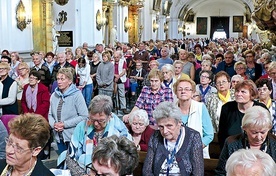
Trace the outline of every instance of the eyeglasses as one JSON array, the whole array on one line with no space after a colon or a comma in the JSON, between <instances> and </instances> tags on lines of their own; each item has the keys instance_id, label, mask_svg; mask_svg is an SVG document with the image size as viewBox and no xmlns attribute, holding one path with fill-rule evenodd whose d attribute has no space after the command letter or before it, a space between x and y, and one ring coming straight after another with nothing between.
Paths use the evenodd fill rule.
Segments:
<instances>
[{"instance_id":1,"label":"eyeglasses","mask_svg":"<svg viewBox=\"0 0 276 176\"><path fill-rule=\"evenodd\" d=\"M207 76L201 75L200 78L209 79L209 77Z\"/></svg>"},{"instance_id":2,"label":"eyeglasses","mask_svg":"<svg viewBox=\"0 0 276 176\"><path fill-rule=\"evenodd\" d=\"M29 80L36 80L39 79L35 77L31 77L30 75Z\"/></svg>"},{"instance_id":3,"label":"eyeglasses","mask_svg":"<svg viewBox=\"0 0 276 176\"><path fill-rule=\"evenodd\" d=\"M93 163L90 164L86 166L86 170L90 170L92 173L89 174L92 176L112 176L112 174L98 174L98 172L94 167L92 164Z\"/></svg>"},{"instance_id":4,"label":"eyeglasses","mask_svg":"<svg viewBox=\"0 0 276 176\"><path fill-rule=\"evenodd\" d=\"M217 86L226 84L227 83L229 82L225 80L223 81L217 82L216 84Z\"/></svg>"},{"instance_id":5,"label":"eyeglasses","mask_svg":"<svg viewBox=\"0 0 276 176\"><path fill-rule=\"evenodd\" d=\"M193 98L199 97L201 95L193 95Z\"/></svg>"},{"instance_id":6,"label":"eyeglasses","mask_svg":"<svg viewBox=\"0 0 276 176\"><path fill-rule=\"evenodd\" d=\"M237 68L234 70L242 70L246 68L244 68Z\"/></svg>"},{"instance_id":7,"label":"eyeglasses","mask_svg":"<svg viewBox=\"0 0 276 176\"><path fill-rule=\"evenodd\" d=\"M182 92L183 91L188 92L189 91L193 91L193 89L186 87L184 88L178 88L177 91Z\"/></svg>"},{"instance_id":8,"label":"eyeglasses","mask_svg":"<svg viewBox=\"0 0 276 176\"><path fill-rule=\"evenodd\" d=\"M93 124L96 122L101 125L105 124L107 120L107 116L105 119L93 119L89 118L89 121Z\"/></svg>"},{"instance_id":9,"label":"eyeglasses","mask_svg":"<svg viewBox=\"0 0 276 176\"><path fill-rule=\"evenodd\" d=\"M8 68L0 68L1 71L6 69Z\"/></svg>"},{"instance_id":10,"label":"eyeglasses","mask_svg":"<svg viewBox=\"0 0 276 176\"><path fill-rule=\"evenodd\" d=\"M21 69L17 69L20 71L27 69L25 68L19 68Z\"/></svg>"},{"instance_id":11,"label":"eyeglasses","mask_svg":"<svg viewBox=\"0 0 276 176\"><path fill-rule=\"evenodd\" d=\"M265 92L269 89L266 87L260 87L262 88L257 88L258 92Z\"/></svg>"},{"instance_id":12,"label":"eyeglasses","mask_svg":"<svg viewBox=\"0 0 276 176\"><path fill-rule=\"evenodd\" d=\"M24 149L16 144L14 144L12 140L11 140L7 137L5 138L6 146L12 146L15 152L18 153L22 154L23 153L26 151L31 150L31 148L25 149Z\"/></svg>"},{"instance_id":13,"label":"eyeglasses","mask_svg":"<svg viewBox=\"0 0 276 176\"><path fill-rule=\"evenodd\" d=\"M276 75L276 72L269 72L270 75Z\"/></svg>"}]
</instances>

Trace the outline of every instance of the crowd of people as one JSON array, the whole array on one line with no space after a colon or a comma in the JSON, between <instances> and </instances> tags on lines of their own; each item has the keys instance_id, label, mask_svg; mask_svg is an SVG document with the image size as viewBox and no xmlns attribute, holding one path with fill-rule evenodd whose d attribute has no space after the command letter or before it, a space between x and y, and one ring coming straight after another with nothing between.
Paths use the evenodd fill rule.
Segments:
<instances>
[{"instance_id":1,"label":"crowd of people","mask_svg":"<svg viewBox=\"0 0 276 176\"><path fill-rule=\"evenodd\" d=\"M237 151L245 155L250 155L240 149L256 149L268 154L268 159L276 161L276 80L276 54L257 43L243 38L231 38L227 40L189 39L181 40L147 41L136 44L125 44L117 42L115 48L97 44L92 50L87 43L73 51L70 47L57 54L50 52L31 52L32 62L26 63L17 52L2 51L0 66L0 116L11 114L20 115L9 123L10 133L5 140L0 141L0 160L0 171L1 175L10 175L35 173L37 167L47 170L39 160L48 159L52 135L57 145L59 157L57 167L69 169L73 176L95 174L130 175L138 164L138 151L147 152L143 170L143 175L204 175L204 159L210 159L209 145L217 134L221 151L216 172L219 176L238 171L234 167L249 169L226 161ZM35 133L28 138L29 130L35 130L32 123L24 119L33 117L40 120L43 127L36 129L45 135ZM19 124L29 126L25 131L20 128ZM1 131L6 134L5 129L0 120ZM275 164L270 166L262 166L265 173L265 167L270 167L275 170ZM119 155L128 165L117 160ZM31 152L33 157L28 157L27 152Z\"/></svg>"}]
</instances>

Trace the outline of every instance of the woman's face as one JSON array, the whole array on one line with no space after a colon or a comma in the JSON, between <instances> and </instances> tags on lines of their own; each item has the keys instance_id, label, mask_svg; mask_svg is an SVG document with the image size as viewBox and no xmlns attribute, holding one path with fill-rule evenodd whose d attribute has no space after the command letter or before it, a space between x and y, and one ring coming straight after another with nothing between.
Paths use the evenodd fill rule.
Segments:
<instances>
[{"instance_id":1,"label":"woman's face","mask_svg":"<svg viewBox=\"0 0 276 176\"><path fill-rule=\"evenodd\" d=\"M216 63L217 64L221 62L222 62L222 57L217 57L215 61Z\"/></svg>"},{"instance_id":2,"label":"woman's face","mask_svg":"<svg viewBox=\"0 0 276 176\"><path fill-rule=\"evenodd\" d=\"M175 67L175 74L177 75L181 74L183 68L182 64L175 64L174 69Z\"/></svg>"},{"instance_id":3,"label":"woman's face","mask_svg":"<svg viewBox=\"0 0 276 176\"><path fill-rule=\"evenodd\" d=\"M201 66L202 70L209 70L209 72L212 68L209 64L205 63L202 63Z\"/></svg>"},{"instance_id":4,"label":"woman's face","mask_svg":"<svg viewBox=\"0 0 276 176\"><path fill-rule=\"evenodd\" d=\"M240 79L236 78L232 78L231 83L231 88L235 88L235 87L240 81Z\"/></svg>"},{"instance_id":5,"label":"woman's face","mask_svg":"<svg viewBox=\"0 0 276 176\"><path fill-rule=\"evenodd\" d=\"M238 65L237 65L235 70L238 75L242 75L243 76L245 74L246 70L245 66L242 64Z\"/></svg>"},{"instance_id":6,"label":"woman's face","mask_svg":"<svg viewBox=\"0 0 276 176\"><path fill-rule=\"evenodd\" d=\"M205 72L201 74L200 77L200 84L204 85L208 85L212 82L211 81L210 77L208 73Z\"/></svg>"},{"instance_id":7,"label":"woman's face","mask_svg":"<svg viewBox=\"0 0 276 176\"><path fill-rule=\"evenodd\" d=\"M185 81L181 82L180 82L177 87L176 90L177 88L176 93L176 95L179 100L184 100L182 101L189 100L191 99L193 95L192 86L189 82L183 82Z\"/></svg>"},{"instance_id":8,"label":"woman's face","mask_svg":"<svg viewBox=\"0 0 276 176\"><path fill-rule=\"evenodd\" d=\"M31 87L37 85L39 82L38 78L33 75L30 75L29 78L29 84Z\"/></svg>"},{"instance_id":9,"label":"woman's face","mask_svg":"<svg viewBox=\"0 0 276 176\"><path fill-rule=\"evenodd\" d=\"M11 59L12 61L16 61L17 59L15 53L12 53L11 55Z\"/></svg>"},{"instance_id":10,"label":"woman's face","mask_svg":"<svg viewBox=\"0 0 276 176\"><path fill-rule=\"evenodd\" d=\"M18 74L21 76L26 76L24 75L28 74L29 71L28 70L25 66L20 66L22 65L18 66Z\"/></svg>"},{"instance_id":11,"label":"woman's face","mask_svg":"<svg viewBox=\"0 0 276 176\"><path fill-rule=\"evenodd\" d=\"M93 56L92 58L93 62L97 62L99 60L98 56Z\"/></svg>"},{"instance_id":12,"label":"woman's face","mask_svg":"<svg viewBox=\"0 0 276 176\"><path fill-rule=\"evenodd\" d=\"M270 78L275 82L276 82L276 68L272 69L270 69L269 74Z\"/></svg>"},{"instance_id":13,"label":"woman's face","mask_svg":"<svg viewBox=\"0 0 276 176\"><path fill-rule=\"evenodd\" d=\"M104 113L102 112L103 113L90 114L90 115L89 119L96 131L100 131L99 132L104 130L110 117Z\"/></svg>"},{"instance_id":14,"label":"woman's face","mask_svg":"<svg viewBox=\"0 0 276 176\"><path fill-rule=\"evenodd\" d=\"M151 90L154 91L158 91L160 89L161 85L161 81L159 77L152 77L151 79L150 77Z\"/></svg>"},{"instance_id":15,"label":"woman's face","mask_svg":"<svg viewBox=\"0 0 276 176\"><path fill-rule=\"evenodd\" d=\"M268 89L268 88L266 84L261 87L259 87L257 88L258 92L258 96L260 100L265 100L270 97L270 95L272 91Z\"/></svg>"},{"instance_id":16,"label":"woman's face","mask_svg":"<svg viewBox=\"0 0 276 176\"><path fill-rule=\"evenodd\" d=\"M251 101L252 101L251 98L251 94L248 88L244 87L242 87L238 90L237 88L235 91L235 99L237 103L245 104Z\"/></svg>"},{"instance_id":17,"label":"woman's face","mask_svg":"<svg viewBox=\"0 0 276 176\"><path fill-rule=\"evenodd\" d=\"M140 134L143 133L146 128L146 125L145 125L143 120L136 117L135 118L134 116L133 121L131 125L131 127L132 131L136 134Z\"/></svg>"},{"instance_id":18,"label":"woman's face","mask_svg":"<svg viewBox=\"0 0 276 176\"><path fill-rule=\"evenodd\" d=\"M115 176L119 176L119 174L120 173L116 172L116 169L110 165L106 165L100 164L97 160L92 163L93 165L93 169L90 174L90 176L101 175Z\"/></svg>"},{"instance_id":19,"label":"woman's face","mask_svg":"<svg viewBox=\"0 0 276 176\"><path fill-rule=\"evenodd\" d=\"M29 147L29 143L27 140L21 139L12 134L9 135L8 141L6 145L6 161L9 165L17 167L21 167L25 165L30 163L30 159L32 158L32 151Z\"/></svg>"},{"instance_id":20,"label":"woman's face","mask_svg":"<svg viewBox=\"0 0 276 176\"><path fill-rule=\"evenodd\" d=\"M59 90L63 93L67 90L72 83L72 81L63 74L58 74L57 77L57 81Z\"/></svg>"},{"instance_id":21,"label":"woman's face","mask_svg":"<svg viewBox=\"0 0 276 176\"><path fill-rule=\"evenodd\" d=\"M177 139L180 132L181 127L181 123L176 121L174 118L162 118L157 121L157 124L162 136L166 139L172 142L176 142Z\"/></svg>"},{"instance_id":22,"label":"woman's face","mask_svg":"<svg viewBox=\"0 0 276 176\"><path fill-rule=\"evenodd\" d=\"M172 71L169 70L165 68L164 69L163 67L162 72L164 76L164 80L169 81L172 79L173 75Z\"/></svg>"},{"instance_id":23,"label":"woman's face","mask_svg":"<svg viewBox=\"0 0 276 176\"><path fill-rule=\"evenodd\" d=\"M248 139L248 141L251 147L255 146L257 147L264 143L264 142L266 139L269 129L270 128L264 127L248 126L249 127L245 127L244 130L246 131Z\"/></svg>"},{"instance_id":24,"label":"woman's face","mask_svg":"<svg viewBox=\"0 0 276 176\"><path fill-rule=\"evenodd\" d=\"M107 56L105 55L103 55L102 60L103 58L103 62L108 62L109 60Z\"/></svg>"},{"instance_id":25,"label":"woman's face","mask_svg":"<svg viewBox=\"0 0 276 176\"><path fill-rule=\"evenodd\" d=\"M223 75L223 76L218 77L216 80L216 85L218 92L222 92L227 91L230 89L230 83L227 79L227 77Z\"/></svg>"},{"instance_id":26,"label":"woman's face","mask_svg":"<svg viewBox=\"0 0 276 176\"><path fill-rule=\"evenodd\" d=\"M8 68L4 67L5 66L0 66L0 76L2 77L3 76L7 76L9 71Z\"/></svg>"},{"instance_id":27,"label":"woman's face","mask_svg":"<svg viewBox=\"0 0 276 176\"><path fill-rule=\"evenodd\" d=\"M80 48L77 48L76 52L76 56L77 55L81 56L82 54L82 52Z\"/></svg>"}]
</instances>

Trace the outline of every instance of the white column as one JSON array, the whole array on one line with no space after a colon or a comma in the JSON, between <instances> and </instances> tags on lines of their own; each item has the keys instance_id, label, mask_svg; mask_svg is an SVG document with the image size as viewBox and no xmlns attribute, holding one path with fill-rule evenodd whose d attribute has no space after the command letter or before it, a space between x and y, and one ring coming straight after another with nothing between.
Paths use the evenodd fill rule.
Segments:
<instances>
[{"instance_id":1,"label":"white column","mask_svg":"<svg viewBox=\"0 0 276 176\"><path fill-rule=\"evenodd\" d=\"M177 18L170 18L169 25L169 36L167 36L171 39L179 37L178 36L178 23L179 19Z\"/></svg>"},{"instance_id":2,"label":"white column","mask_svg":"<svg viewBox=\"0 0 276 176\"><path fill-rule=\"evenodd\" d=\"M159 18L159 26L157 38L159 40L165 40L164 24L166 21L166 17L162 15L160 15Z\"/></svg>"},{"instance_id":3,"label":"white column","mask_svg":"<svg viewBox=\"0 0 276 176\"><path fill-rule=\"evenodd\" d=\"M123 27L121 34L121 41L125 43L129 42L128 41L128 32L125 32L124 27L125 24L124 23L126 17L127 17L127 21L129 21L128 14L128 7L126 6L125 5L122 9L122 19L121 17L122 23L122 29Z\"/></svg>"}]
</instances>

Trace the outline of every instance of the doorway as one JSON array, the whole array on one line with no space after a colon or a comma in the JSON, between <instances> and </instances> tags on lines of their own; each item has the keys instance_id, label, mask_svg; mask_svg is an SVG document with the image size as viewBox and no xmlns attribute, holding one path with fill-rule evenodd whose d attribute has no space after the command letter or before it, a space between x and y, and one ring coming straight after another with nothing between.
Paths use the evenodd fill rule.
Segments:
<instances>
[{"instance_id":1,"label":"doorway","mask_svg":"<svg viewBox=\"0 0 276 176\"><path fill-rule=\"evenodd\" d=\"M222 32L224 29L225 34L226 32L226 37L229 38L229 17L211 17L211 24L210 37L212 40L214 32L218 31Z\"/></svg>"}]
</instances>

